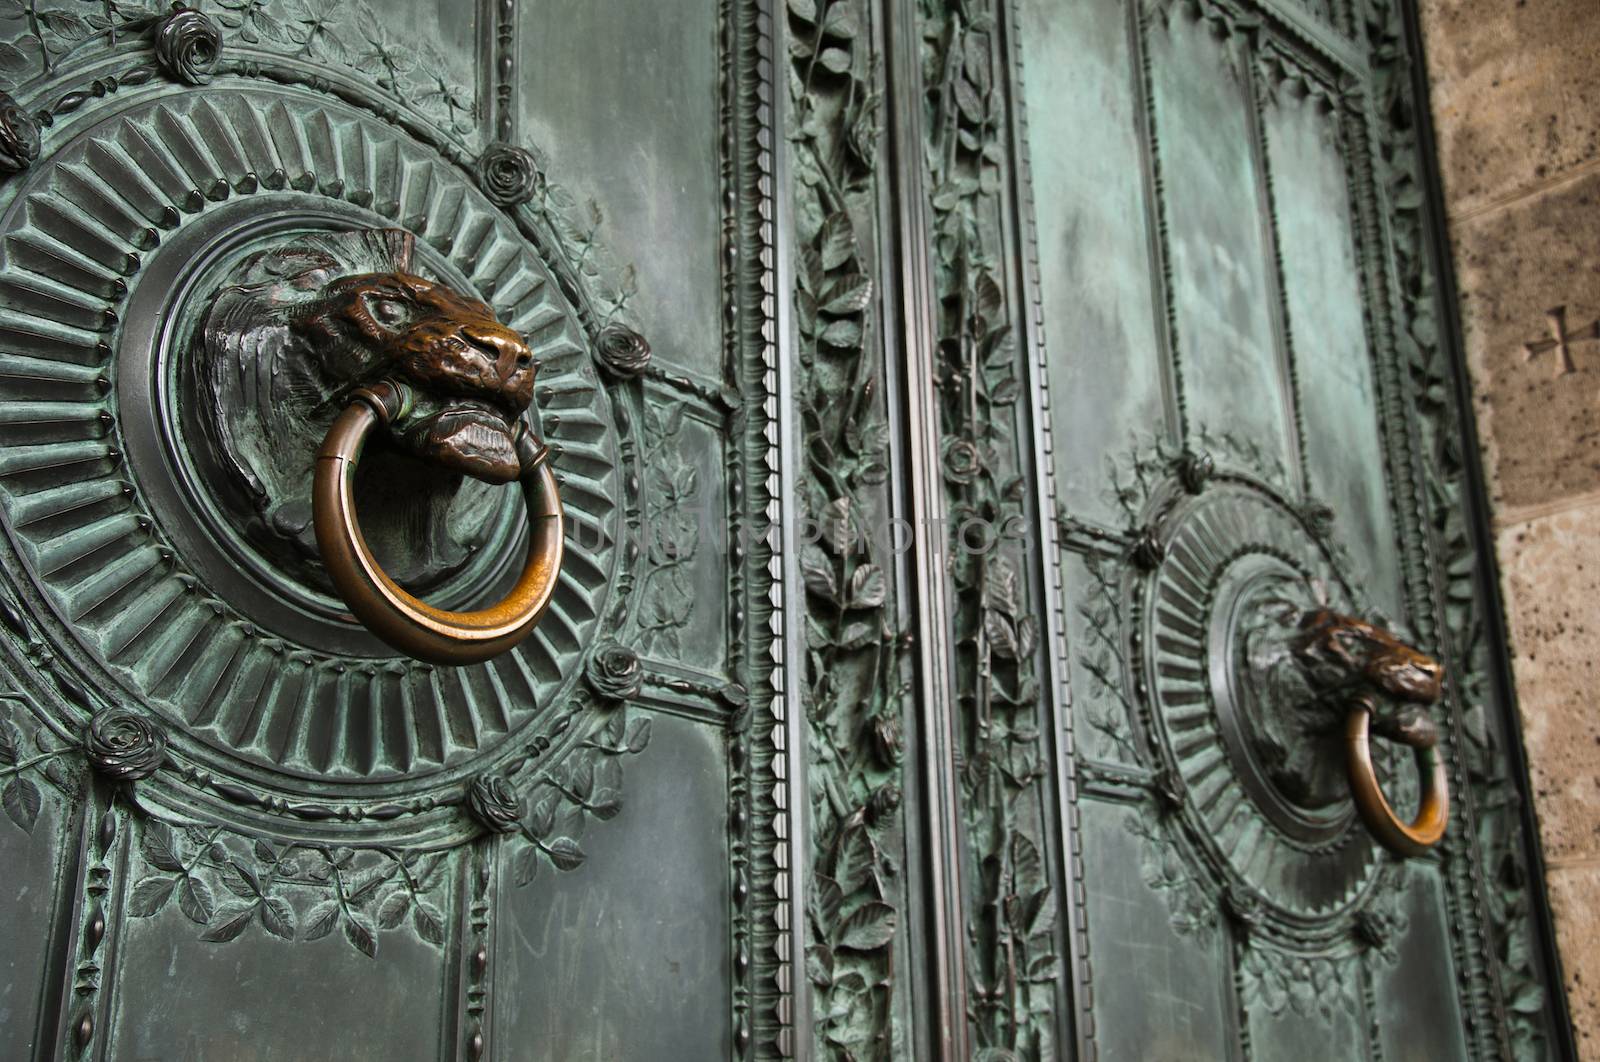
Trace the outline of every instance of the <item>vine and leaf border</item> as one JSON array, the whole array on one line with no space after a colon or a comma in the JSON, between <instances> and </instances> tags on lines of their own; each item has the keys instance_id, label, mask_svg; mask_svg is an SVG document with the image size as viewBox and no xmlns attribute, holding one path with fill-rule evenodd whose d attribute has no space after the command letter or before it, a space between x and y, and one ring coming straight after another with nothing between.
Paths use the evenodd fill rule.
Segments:
<instances>
[{"instance_id":1,"label":"vine and leaf border","mask_svg":"<svg viewBox=\"0 0 1600 1062\"><path fill-rule=\"evenodd\" d=\"M644 427L643 452L650 482L644 523L646 568L640 584L639 633L641 650L676 655L681 651L680 635L694 613L697 599L693 582L693 566L700 548L701 493L697 468L686 457L686 443L683 437L688 404L677 398L661 408L646 403L643 416Z\"/></svg>"},{"instance_id":2,"label":"vine and leaf border","mask_svg":"<svg viewBox=\"0 0 1600 1062\"><path fill-rule=\"evenodd\" d=\"M979 1053L1023 1059L1051 1056L1062 970L1055 881L1043 853L1048 829L1045 792L1052 772L1043 755L1038 612L1025 579L1026 547L1012 532L1028 525L1025 446L1019 405L1025 394L1012 306L1004 287L1003 191L1008 117L995 14L984 4L920 0L917 10L924 76L924 168L928 189L937 347L935 378L942 442L940 460L951 529L949 573L956 643L962 811L968 857L978 870L966 907L968 1021ZM970 528L981 525L1000 531L988 541L972 541Z\"/></svg>"},{"instance_id":3,"label":"vine and leaf border","mask_svg":"<svg viewBox=\"0 0 1600 1062\"><path fill-rule=\"evenodd\" d=\"M23 833L33 833L45 804L41 784L54 788L71 804L82 803L86 790L85 765L115 787L113 801L139 813L141 874L128 891L128 912L134 918L152 918L173 905L202 931L199 939L214 943L232 942L255 922L268 936L315 941L339 928L354 949L375 959L381 933L410 922L419 940L443 947L448 921L430 897L447 883L451 849L339 845L275 838L168 815L142 799L136 786L170 767L164 732L141 715L124 709L103 709L92 717L80 741L60 738L30 715L22 695L0 694L0 809ZM535 880L545 867L571 872L586 861L580 840L588 819L607 821L622 812L621 758L643 752L650 739L651 719L630 715L627 702L637 696L642 673L632 653L613 645L601 649L589 672L592 695L609 715L604 726L558 765L517 780L516 765L503 774L480 775L466 785L459 802L484 835L508 835L513 880L519 888ZM530 745L525 764L550 744L542 735Z\"/></svg>"},{"instance_id":4,"label":"vine and leaf border","mask_svg":"<svg viewBox=\"0 0 1600 1062\"><path fill-rule=\"evenodd\" d=\"M807 723L813 874L807 905L806 975L813 984L815 1050L830 1057L884 1060L904 1053L905 960L901 954L907 883L902 875L905 829L902 802L905 713L909 702L907 635L898 628L887 542L869 532L889 514L889 438L874 269L879 247L874 215L882 104L881 67L862 0L786 0L789 35L787 138L793 172L796 262L793 304L798 339L797 410L803 435L802 502L818 540L803 545L800 564L805 586L806 667L803 691Z\"/></svg>"}]
</instances>

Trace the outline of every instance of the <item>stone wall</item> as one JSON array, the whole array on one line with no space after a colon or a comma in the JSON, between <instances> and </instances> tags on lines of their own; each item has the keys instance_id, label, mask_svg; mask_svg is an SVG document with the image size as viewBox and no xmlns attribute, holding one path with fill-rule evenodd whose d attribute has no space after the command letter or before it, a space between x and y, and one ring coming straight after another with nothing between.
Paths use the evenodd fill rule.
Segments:
<instances>
[{"instance_id":1,"label":"stone wall","mask_svg":"<svg viewBox=\"0 0 1600 1062\"><path fill-rule=\"evenodd\" d=\"M1581 1055L1600 1057L1600 704L1595 696L1600 654L1600 4L1595 0L1420 0L1450 228L1513 650L1513 664L1561 954Z\"/></svg>"}]
</instances>

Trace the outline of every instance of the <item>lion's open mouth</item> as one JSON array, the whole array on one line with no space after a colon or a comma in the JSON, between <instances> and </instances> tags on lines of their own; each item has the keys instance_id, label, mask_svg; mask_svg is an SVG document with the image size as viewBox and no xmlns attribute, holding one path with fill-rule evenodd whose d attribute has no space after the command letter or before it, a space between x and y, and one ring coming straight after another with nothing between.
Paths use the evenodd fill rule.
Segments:
<instances>
[{"instance_id":1,"label":"lion's open mouth","mask_svg":"<svg viewBox=\"0 0 1600 1062\"><path fill-rule=\"evenodd\" d=\"M502 414L485 406L464 403L449 407L419 427L424 434L421 447L422 455L463 473L491 482L510 482L520 475L520 465L515 449L511 425Z\"/></svg>"}]
</instances>

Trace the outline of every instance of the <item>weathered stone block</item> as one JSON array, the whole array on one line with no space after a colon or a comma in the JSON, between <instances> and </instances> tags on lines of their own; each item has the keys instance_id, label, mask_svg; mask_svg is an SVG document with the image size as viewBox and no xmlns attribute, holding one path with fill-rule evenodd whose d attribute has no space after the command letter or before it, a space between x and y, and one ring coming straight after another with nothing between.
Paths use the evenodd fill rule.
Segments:
<instances>
[{"instance_id":1,"label":"weathered stone block","mask_svg":"<svg viewBox=\"0 0 1600 1062\"><path fill-rule=\"evenodd\" d=\"M1467 347L1492 493L1501 523L1515 523L1555 500L1600 491L1600 340L1593 338L1600 313L1600 242L1592 237L1600 226L1600 175L1598 171L1554 189L1452 225ZM1558 308L1564 326L1566 358L1550 313ZM1573 370L1559 372L1568 358Z\"/></svg>"},{"instance_id":2,"label":"weathered stone block","mask_svg":"<svg viewBox=\"0 0 1600 1062\"><path fill-rule=\"evenodd\" d=\"M1592 1058L1600 1047L1600 947L1595 946L1600 937L1600 865L1584 864L1550 869L1547 881L1555 916L1559 950L1562 957L1564 976L1580 1058Z\"/></svg>"},{"instance_id":3,"label":"weathered stone block","mask_svg":"<svg viewBox=\"0 0 1600 1062\"><path fill-rule=\"evenodd\" d=\"M1600 713L1593 710L1600 669L1594 647L1600 632L1600 504L1596 504L1507 527L1499 533L1499 547L1513 646L1513 660L1535 801L1547 855L1552 860L1600 856Z\"/></svg>"},{"instance_id":4,"label":"weathered stone block","mask_svg":"<svg viewBox=\"0 0 1600 1062\"><path fill-rule=\"evenodd\" d=\"M1600 159L1600 17L1592 0L1540 0L1515 4L1497 0L1423 0L1421 5L1442 163L1452 213L1469 211L1537 185L1576 166Z\"/></svg>"}]
</instances>

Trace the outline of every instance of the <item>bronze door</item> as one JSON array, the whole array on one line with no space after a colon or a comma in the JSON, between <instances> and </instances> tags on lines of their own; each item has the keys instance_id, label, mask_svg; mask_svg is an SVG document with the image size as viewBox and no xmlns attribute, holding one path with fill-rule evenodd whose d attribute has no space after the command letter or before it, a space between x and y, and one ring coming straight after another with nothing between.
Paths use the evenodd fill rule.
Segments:
<instances>
[{"instance_id":1,"label":"bronze door","mask_svg":"<svg viewBox=\"0 0 1600 1062\"><path fill-rule=\"evenodd\" d=\"M741 0L665 4L650 0L205 0L195 8L74 0L0 2L0 842L0 1056L43 1059L1480 1059L1569 1055L1484 544L1407 7L1374 0Z\"/></svg>"},{"instance_id":2,"label":"bronze door","mask_svg":"<svg viewBox=\"0 0 1600 1062\"><path fill-rule=\"evenodd\" d=\"M825 533L807 554L813 873L810 965L818 1050L859 1057L1186 1059L1567 1058L1572 1052L1550 946L1468 424L1411 6L1397 2L898 2L858 28L849 3L790 2L788 93L805 491ZM853 579L872 564L900 565L900 638L862 638ZM906 448L902 478L875 487L858 442L875 427L877 390ZM910 839L875 830L904 718ZM933 931L861 944L849 938L887 905ZM833 546L859 511L870 526L904 517L926 534L872 536L853 553ZM876 268L890 306L855 329L846 294ZM872 681L910 658L912 713ZM882 378L861 366L878 348L890 351ZM885 109L888 153L874 151L878 110Z\"/></svg>"}]
</instances>

